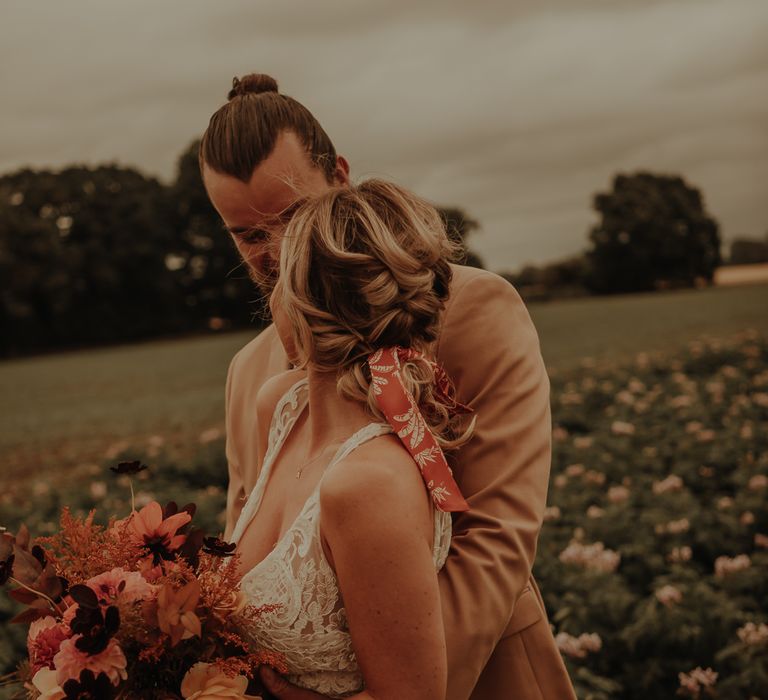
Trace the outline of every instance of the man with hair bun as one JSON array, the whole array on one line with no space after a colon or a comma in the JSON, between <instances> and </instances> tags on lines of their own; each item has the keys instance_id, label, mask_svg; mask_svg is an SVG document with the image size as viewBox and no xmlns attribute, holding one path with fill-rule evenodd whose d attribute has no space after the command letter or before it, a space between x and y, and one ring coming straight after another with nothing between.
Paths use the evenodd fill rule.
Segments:
<instances>
[{"instance_id":1,"label":"man with hair bun","mask_svg":"<svg viewBox=\"0 0 768 700\"><path fill-rule=\"evenodd\" d=\"M539 589L531 573L546 502L551 456L551 421L548 380L535 328L519 295L505 279L483 270L452 264L452 281L436 345L437 360L455 384L457 400L472 408L477 419L473 438L454 452L454 476L470 510L455 514L450 552L438 578L448 659L448 700L568 700L576 697L553 637ZM255 281L266 294L273 288L277 273L277 248L288 221L302 199L349 185L349 166L312 114L300 103L281 93L272 77L254 73L233 81L228 102L213 114L200 146L200 166L207 192ZM274 325L270 325L236 354L229 368L226 389L227 454L229 473L225 538L230 538L246 498L256 483L270 427L256 412L256 396L266 381L291 367ZM324 697L277 679L264 678L275 697L288 700Z\"/></svg>"}]
</instances>

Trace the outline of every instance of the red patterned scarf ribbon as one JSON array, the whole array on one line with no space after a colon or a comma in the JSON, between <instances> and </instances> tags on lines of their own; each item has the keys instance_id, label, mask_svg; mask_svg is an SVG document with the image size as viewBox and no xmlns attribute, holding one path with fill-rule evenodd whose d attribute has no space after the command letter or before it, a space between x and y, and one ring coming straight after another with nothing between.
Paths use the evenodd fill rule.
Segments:
<instances>
[{"instance_id":1,"label":"red patterned scarf ribbon","mask_svg":"<svg viewBox=\"0 0 768 700\"><path fill-rule=\"evenodd\" d=\"M469 505L461 494L443 452L426 423L413 396L403 384L400 363L423 355L411 349L397 346L378 350L369 356L368 362L371 372L374 394L380 409L417 464L435 506L440 510L452 512L469 510ZM432 363L435 369L436 385L441 396L453 412L464 413L473 410L455 400L450 382L442 369L436 363Z\"/></svg>"}]
</instances>

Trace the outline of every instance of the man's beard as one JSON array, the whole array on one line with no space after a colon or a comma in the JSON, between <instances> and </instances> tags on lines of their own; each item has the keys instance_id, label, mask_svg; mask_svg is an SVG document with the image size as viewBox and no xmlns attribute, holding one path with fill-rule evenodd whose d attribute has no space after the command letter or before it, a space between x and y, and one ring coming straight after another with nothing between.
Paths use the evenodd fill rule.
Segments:
<instances>
[{"instance_id":1,"label":"man's beard","mask_svg":"<svg viewBox=\"0 0 768 700\"><path fill-rule=\"evenodd\" d=\"M255 305L259 308L252 314L267 323L272 321L269 305L269 300L277 282L279 270L278 264L271 258L267 256L268 262L260 269L256 269L245 261L243 261L248 273L249 278L254 284L259 294L258 298L254 300Z\"/></svg>"}]
</instances>

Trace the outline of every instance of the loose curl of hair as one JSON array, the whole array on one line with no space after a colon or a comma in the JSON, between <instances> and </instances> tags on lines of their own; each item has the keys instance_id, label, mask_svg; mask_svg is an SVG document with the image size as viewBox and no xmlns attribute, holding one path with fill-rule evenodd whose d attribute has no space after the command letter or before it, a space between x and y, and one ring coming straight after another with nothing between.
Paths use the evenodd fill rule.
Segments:
<instances>
[{"instance_id":1,"label":"loose curl of hair","mask_svg":"<svg viewBox=\"0 0 768 700\"><path fill-rule=\"evenodd\" d=\"M273 293L292 326L300 368L312 364L318 371L336 373L338 391L343 397L364 403L374 417L386 422L376 402L366 358L378 348L396 346L410 347L426 355L401 364L403 383L413 395L435 437L444 449L454 449L468 440L474 428L474 419L465 430L460 429L461 417L453 414L436 391L433 364L427 359L432 355L452 275L450 263L461 255L460 247L448 239L442 219L433 206L397 185L380 180L369 180L358 186L333 189L302 204L292 218L281 242L279 281Z\"/></svg>"}]
</instances>

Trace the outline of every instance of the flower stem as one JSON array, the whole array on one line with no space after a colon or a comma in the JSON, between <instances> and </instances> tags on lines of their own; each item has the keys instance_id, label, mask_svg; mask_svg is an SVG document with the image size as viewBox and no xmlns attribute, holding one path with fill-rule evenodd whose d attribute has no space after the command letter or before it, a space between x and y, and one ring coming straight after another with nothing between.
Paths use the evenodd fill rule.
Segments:
<instances>
[{"instance_id":1,"label":"flower stem","mask_svg":"<svg viewBox=\"0 0 768 700\"><path fill-rule=\"evenodd\" d=\"M131 480L129 476L129 482L131 493L131 508L132 512L135 512L135 500L134 491L132 483L132 478Z\"/></svg>"},{"instance_id":2,"label":"flower stem","mask_svg":"<svg viewBox=\"0 0 768 700\"><path fill-rule=\"evenodd\" d=\"M51 605L53 609L58 615L63 615L62 611L56 603L49 597L43 593L34 589L15 578L11 576L9 580L15 583L19 586L40 597L48 601Z\"/></svg>"},{"instance_id":3,"label":"flower stem","mask_svg":"<svg viewBox=\"0 0 768 700\"><path fill-rule=\"evenodd\" d=\"M17 671L16 671L0 676L0 688L14 685L23 683L21 679L20 679Z\"/></svg>"}]
</instances>

